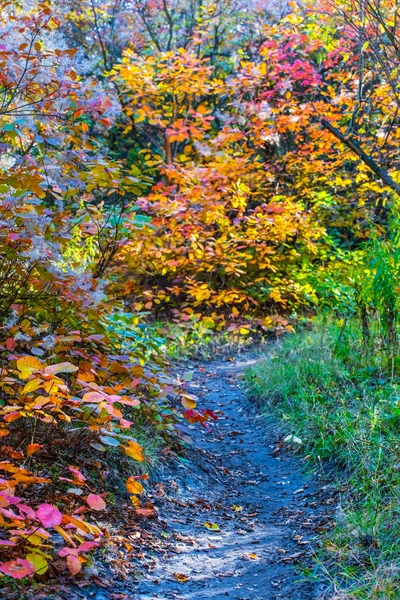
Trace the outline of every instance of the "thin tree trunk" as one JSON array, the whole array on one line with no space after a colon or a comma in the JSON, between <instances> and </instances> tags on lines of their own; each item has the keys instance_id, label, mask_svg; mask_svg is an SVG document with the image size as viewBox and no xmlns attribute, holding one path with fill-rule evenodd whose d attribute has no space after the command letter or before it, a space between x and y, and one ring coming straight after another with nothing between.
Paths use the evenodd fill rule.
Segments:
<instances>
[{"instance_id":1,"label":"thin tree trunk","mask_svg":"<svg viewBox=\"0 0 400 600\"><path fill-rule=\"evenodd\" d=\"M389 173L377 164L364 150L351 140L345 137L338 129L333 126L325 119L321 119L321 125L330 132L356 154L384 183L387 186L397 193L400 197L400 184L396 183L389 174Z\"/></svg>"}]
</instances>

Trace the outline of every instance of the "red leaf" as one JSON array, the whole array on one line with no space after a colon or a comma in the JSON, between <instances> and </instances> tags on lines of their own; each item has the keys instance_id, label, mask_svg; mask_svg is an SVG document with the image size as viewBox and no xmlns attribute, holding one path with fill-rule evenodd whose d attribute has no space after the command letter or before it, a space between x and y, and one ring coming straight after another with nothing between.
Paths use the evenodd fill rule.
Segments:
<instances>
[{"instance_id":1,"label":"red leaf","mask_svg":"<svg viewBox=\"0 0 400 600\"><path fill-rule=\"evenodd\" d=\"M13 351L14 350L16 346L16 342L14 338L8 338L6 341L6 348L11 351Z\"/></svg>"},{"instance_id":2,"label":"red leaf","mask_svg":"<svg viewBox=\"0 0 400 600\"><path fill-rule=\"evenodd\" d=\"M214 420L218 420L218 416L212 411L210 409L206 409L202 412L208 416L212 418Z\"/></svg>"},{"instance_id":3,"label":"red leaf","mask_svg":"<svg viewBox=\"0 0 400 600\"><path fill-rule=\"evenodd\" d=\"M6 575L16 579L22 579L27 576L32 574L36 571L34 565L30 562L21 558L17 558L16 560L5 562L0 565L0 571Z\"/></svg>"}]
</instances>

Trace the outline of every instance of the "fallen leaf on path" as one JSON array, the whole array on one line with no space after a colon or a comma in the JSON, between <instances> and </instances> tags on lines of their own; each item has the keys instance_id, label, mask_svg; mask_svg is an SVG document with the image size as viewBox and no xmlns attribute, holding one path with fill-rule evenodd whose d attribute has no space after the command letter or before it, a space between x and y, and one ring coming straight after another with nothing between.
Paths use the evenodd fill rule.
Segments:
<instances>
[{"instance_id":1,"label":"fallen leaf on path","mask_svg":"<svg viewBox=\"0 0 400 600\"><path fill-rule=\"evenodd\" d=\"M46 559L46 557L36 552L31 552L26 555L26 559L34 565L35 569L35 573L41 575L45 573L48 569L48 562ZM45 555L48 557L50 555Z\"/></svg>"},{"instance_id":2,"label":"fallen leaf on path","mask_svg":"<svg viewBox=\"0 0 400 600\"><path fill-rule=\"evenodd\" d=\"M101 578L97 576L93 576L92 579L93 583L94 583L98 586L104 589L108 589L112 587L113 584L112 580L108 580L104 578Z\"/></svg>"},{"instance_id":3,"label":"fallen leaf on path","mask_svg":"<svg viewBox=\"0 0 400 600\"><path fill-rule=\"evenodd\" d=\"M138 481L137 481L135 477L130 477L126 482L126 488L129 493L140 495L143 491L143 485Z\"/></svg>"},{"instance_id":4,"label":"fallen leaf on path","mask_svg":"<svg viewBox=\"0 0 400 600\"><path fill-rule=\"evenodd\" d=\"M33 444L29 444L26 449L27 456L30 456L39 450L43 448L43 446L39 444L35 443L31 443Z\"/></svg>"},{"instance_id":5,"label":"fallen leaf on path","mask_svg":"<svg viewBox=\"0 0 400 600\"><path fill-rule=\"evenodd\" d=\"M301 439L298 437L294 435L290 434L284 438L284 442L293 442L300 445L303 443Z\"/></svg>"},{"instance_id":6,"label":"fallen leaf on path","mask_svg":"<svg viewBox=\"0 0 400 600\"><path fill-rule=\"evenodd\" d=\"M216 532L220 532L221 530L219 526L215 523L205 522L204 525L205 528L212 531Z\"/></svg>"},{"instance_id":7,"label":"fallen leaf on path","mask_svg":"<svg viewBox=\"0 0 400 600\"><path fill-rule=\"evenodd\" d=\"M237 512L242 512L243 508L244 507L240 506L234 504L232 507L234 511L235 510Z\"/></svg>"},{"instance_id":8,"label":"fallen leaf on path","mask_svg":"<svg viewBox=\"0 0 400 600\"><path fill-rule=\"evenodd\" d=\"M130 497L131 503L132 501L133 506L138 507L142 506L141 505L141 503L138 497L139 496L131 495Z\"/></svg>"},{"instance_id":9,"label":"fallen leaf on path","mask_svg":"<svg viewBox=\"0 0 400 600\"><path fill-rule=\"evenodd\" d=\"M305 554L305 551L300 551L302 552L297 552L289 556L283 558L278 561L279 562L292 562L296 561L302 556Z\"/></svg>"},{"instance_id":10,"label":"fallen leaf on path","mask_svg":"<svg viewBox=\"0 0 400 600\"><path fill-rule=\"evenodd\" d=\"M179 573L174 573L174 578L181 583L184 583L188 581L189 579L189 577L187 575Z\"/></svg>"},{"instance_id":11,"label":"fallen leaf on path","mask_svg":"<svg viewBox=\"0 0 400 600\"><path fill-rule=\"evenodd\" d=\"M86 500L87 503L91 509L98 511L103 510L106 508L106 504L102 498L99 495L89 494Z\"/></svg>"},{"instance_id":12,"label":"fallen leaf on path","mask_svg":"<svg viewBox=\"0 0 400 600\"><path fill-rule=\"evenodd\" d=\"M147 518L147 517L156 516L156 512L154 509L150 508L136 508L135 510L135 514L139 516Z\"/></svg>"},{"instance_id":13,"label":"fallen leaf on path","mask_svg":"<svg viewBox=\"0 0 400 600\"><path fill-rule=\"evenodd\" d=\"M77 574L81 571L82 565L82 564L77 556L69 555L68 555L66 559L69 570L72 575L76 575Z\"/></svg>"}]
</instances>

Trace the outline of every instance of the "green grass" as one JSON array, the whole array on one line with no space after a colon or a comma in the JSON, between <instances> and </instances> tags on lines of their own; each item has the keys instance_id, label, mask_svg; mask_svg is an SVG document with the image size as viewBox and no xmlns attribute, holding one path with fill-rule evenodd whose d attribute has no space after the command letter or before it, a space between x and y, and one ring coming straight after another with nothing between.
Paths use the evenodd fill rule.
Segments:
<instances>
[{"instance_id":1,"label":"green grass","mask_svg":"<svg viewBox=\"0 0 400 600\"><path fill-rule=\"evenodd\" d=\"M246 372L246 380L251 394L261 400L280 417L287 433L297 436L302 442L301 447L313 462L335 463L338 485L346 488L340 511L335 515L336 525L324 540L324 553L318 558L331 583L332 597L350 599L400 599L400 376L387 367L387 361L378 346L365 354L357 327L353 324L328 324L319 322L313 329L288 336L273 345L264 358Z\"/></svg>"}]
</instances>

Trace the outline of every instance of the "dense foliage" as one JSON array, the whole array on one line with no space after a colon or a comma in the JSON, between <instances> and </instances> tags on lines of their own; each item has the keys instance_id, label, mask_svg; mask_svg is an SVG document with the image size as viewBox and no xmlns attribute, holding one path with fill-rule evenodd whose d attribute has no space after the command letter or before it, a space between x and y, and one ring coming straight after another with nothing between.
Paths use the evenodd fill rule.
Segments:
<instances>
[{"instance_id":1,"label":"dense foliage","mask_svg":"<svg viewBox=\"0 0 400 600\"><path fill-rule=\"evenodd\" d=\"M0 519L1 573L16 578L45 573L56 556L53 540L64 539L57 566L78 574L89 550L98 546L103 530L93 523L93 511L106 510L109 487L105 473L117 455L126 481L126 496L140 516L153 512L139 504L149 460L143 447L149 437L162 444L187 443L184 419L206 426L216 415L196 408L196 399L185 392L185 382L170 376L163 352L163 338L150 324L159 319L200 326L198 331L262 332L290 329L292 316L324 306L348 317L359 314L365 346L372 343L370 319L379 316L381 344L394 377L398 350L398 262L396 199L400 189L397 145L400 136L398 74L399 69L398 6L389 0L377 4L371 0L280 4L272 2L157 0L69 0L61 5L50 0L0 0L0 438Z\"/></svg>"}]
</instances>

